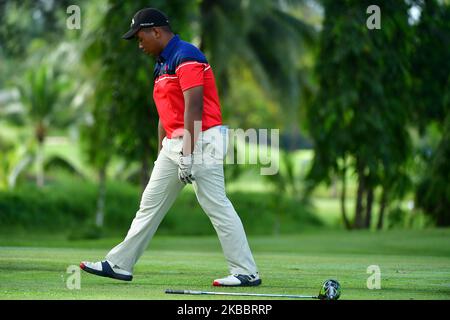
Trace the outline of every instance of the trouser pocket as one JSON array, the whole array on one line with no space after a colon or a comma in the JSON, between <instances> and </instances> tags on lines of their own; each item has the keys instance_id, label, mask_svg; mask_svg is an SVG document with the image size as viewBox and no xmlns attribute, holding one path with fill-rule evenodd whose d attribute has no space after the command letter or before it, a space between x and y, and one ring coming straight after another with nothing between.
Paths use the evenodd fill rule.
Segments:
<instances>
[{"instance_id":1,"label":"trouser pocket","mask_svg":"<svg viewBox=\"0 0 450 320\"><path fill-rule=\"evenodd\" d=\"M228 126L221 126L217 128L215 127L213 132L207 132L204 137L204 141L203 152L207 156L222 163L225 157L227 152L229 139L228 136Z\"/></svg>"}]
</instances>

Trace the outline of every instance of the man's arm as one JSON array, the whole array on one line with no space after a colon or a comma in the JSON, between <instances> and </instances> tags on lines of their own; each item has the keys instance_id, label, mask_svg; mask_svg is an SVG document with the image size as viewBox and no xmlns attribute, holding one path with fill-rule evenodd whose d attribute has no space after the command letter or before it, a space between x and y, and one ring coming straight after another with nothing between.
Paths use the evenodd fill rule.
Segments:
<instances>
[{"instance_id":1,"label":"man's arm","mask_svg":"<svg viewBox=\"0 0 450 320\"><path fill-rule=\"evenodd\" d=\"M162 148L162 143L163 139L166 135L166 133L161 123L161 120L159 120L158 123L158 155Z\"/></svg>"},{"instance_id":2,"label":"man's arm","mask_svg":"<svg viewBox=\"0 0 450 320\"><path fill-rule=\"evenodd\" d=\"M184 156L192 154L199 134L201 131L201 125L199 126L200 122L201 124L203 109L203 86L196 86L183 92L184 96L185 105L184 120L184 129L190 133L183 136L183 149L182 151ZM197 122L197 126L194 128L194 122Z\"/></svg>"}]
</instances>

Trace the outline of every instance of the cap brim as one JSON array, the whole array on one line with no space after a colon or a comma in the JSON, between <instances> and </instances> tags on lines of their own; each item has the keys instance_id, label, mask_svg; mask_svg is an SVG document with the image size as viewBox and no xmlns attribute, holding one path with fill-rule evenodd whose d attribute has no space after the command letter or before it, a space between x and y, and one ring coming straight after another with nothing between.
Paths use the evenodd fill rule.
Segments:
<instances>
[{"instance_id":1,"label":"cap brim","mask_svg":"<svg viewBox=\"0 0 450 320\"><path fill-rule=\"evenodd\" d=\"M136 33L140 30L138 28L136 29L131 29L121 37L124 39L129 40L135 37Z\"/></svg>"}]
</instances>

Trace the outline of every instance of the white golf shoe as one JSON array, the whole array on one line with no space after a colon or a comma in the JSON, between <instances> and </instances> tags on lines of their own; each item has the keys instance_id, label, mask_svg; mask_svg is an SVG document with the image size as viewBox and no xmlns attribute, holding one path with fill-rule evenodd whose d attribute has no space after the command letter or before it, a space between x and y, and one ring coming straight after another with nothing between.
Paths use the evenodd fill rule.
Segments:
<instances>
[{"instance_id":1,"label":"white golf shoe","mask_svg":"<svg viewBox=\"0 0 450 320\"><path fill-rule=\"evenodd\" d=\"M228 286L232 287L237 286L257 286L261 284L261 280L258 273L251 275L236 274L223 278L214 280L213 282L213 286Z\"/></svg>"}]
</instances>

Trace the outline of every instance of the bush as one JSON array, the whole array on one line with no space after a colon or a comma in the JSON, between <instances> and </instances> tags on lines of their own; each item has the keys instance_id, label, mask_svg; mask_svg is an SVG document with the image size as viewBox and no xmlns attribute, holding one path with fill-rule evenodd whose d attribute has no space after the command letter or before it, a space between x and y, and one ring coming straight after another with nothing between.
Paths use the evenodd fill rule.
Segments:
<instances>
[{"instance_id":1,"label":"bush","mask_svg":"<svg viewBox=\"0 0 450 320\"><path fill-rule=\"evenodd\" d=\"M96 207L97 188L95 184L76 178L54 181L40 189L32 185L23 186L12 191L0 192L0 226L5 227L19 226L28 229L65 230L70 232L70 237L75 238L84 235L92 239L102 232L94 226ZM295 233L302 229L321 224L319 220L312 215L309 209L298 202L289 198L284 198L274 193L242 192L233 192L228 195L240 217L248 234ZM178 235L207 235L215 233L210 221L198 203L192 187L187 187L179 196L158 229L158 233ZM140 189L123 182L109 182L107 186L105 210L105 228L110 231L123 233L127 231L138 209L141 195Z\"/></svg>"},{"instance_id":2,"label":"bush","mask_svg":"<svg viewBox=\"0 0 450 320\"><path fill-rule=\"evenodd\" d=\"M450 182L450 161L450 113L446 118L444 131L442 139L430 164L425 176L416 191L416 199L417 205L421 208L435 220L437 226L444 227L450 226Z\"/></svg>"},{"instance_id":3,"label":"bush","mask_svg":"<svg viewBox=\"0 0 450 320\"><path fill-rule=\"evenodd\" d=\"M249 234L297 233L300 231L313 226L320 226L321 222L313 215L309 209L304 206L298 201L272 193L250 192L230 192L228 196L243 223L245 230ZM215 233L210 221L198 203L194 192L189 189L181 193L159 228L158 232L163 233L189 235L207 235Z\"/></svg>"},{"instance_id":4,"label":"bush","mask_svg":"<svg viewBox=\"0 0 450 320\"><path fill-rule=\"evenodd\" d=\"M33 186L29 185L14 190L0 193L0 225L7 226L11 225L38 228L56 229L62 227L68 227L78 225L87 219L95 204L95 197L91 197L95 189L86 187L78 189L72 188L68 185L60 186L57 187L52 185L39 189Z\"/></svg>"}]
</instances>

